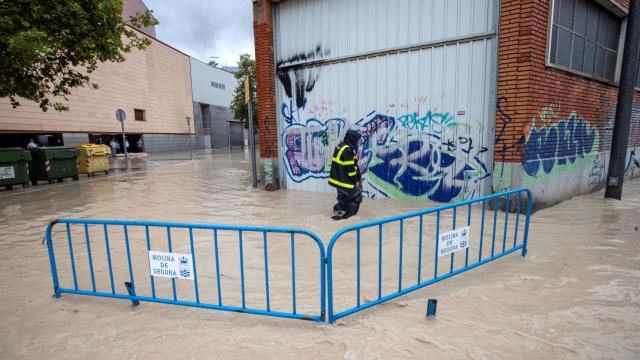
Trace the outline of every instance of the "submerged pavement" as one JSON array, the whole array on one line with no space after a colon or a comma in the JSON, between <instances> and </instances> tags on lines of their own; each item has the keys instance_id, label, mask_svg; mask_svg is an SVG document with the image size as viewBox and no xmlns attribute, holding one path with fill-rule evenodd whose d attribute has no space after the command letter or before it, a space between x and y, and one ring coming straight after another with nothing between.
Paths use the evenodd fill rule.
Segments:
<instances>
[{"instance_id":1,"label":"submerged pavement","mask_svg":"<svg viewBox=\"0 0 640 360\"><path fill-rule=\"evenodd\" d=\"M338 321L333 325L149 303L134 308L126 301L64 294L60 299L53 298L47 250L41 243L46 224L56 218L121 219L303 227L317 233L326 242L341 226L429 207L421 202L364 199L360 214L344 223L328 219L335 195L293 191L265 192L251 188L249 160L246 153L197 154L194 162L184 153L132 159L128 170L122 158L117 160L110 175L52 184L0 192L0 358L153 358L305 358L336 359L436 358L513 359L599 358L638 359L640 353L640 180L626 182L623 202L604 200L602 192L577 197L533 214L527 259L515 254ZM289 248L273 240L274 264L270 268L274 306L287 303L289 294L277 293L278 286L287 287L291 278L277 275L290 270L276 261L278 252L286 253ZM306 278L317 280L314 247L299 247L300 268L297 274L302 299L305 295ZM248 293L257 294L262 288L251 289L261 278L261 264L248 238L247 253ZM224 281L237 281L237 259L230 255L222 259ZM434 318L425 318L426 298L438 298L438 315ZM204 263L199 263L204 288L208 280ZM144 257L134 265L144 271ZM211 243L198 239L198 246L205 247ZM372 272L373 266L364 266L364 273ZM237 295L229 285L224 291ZM215 294L208 287L203 296Z\"/></svg>"}]
</instances>

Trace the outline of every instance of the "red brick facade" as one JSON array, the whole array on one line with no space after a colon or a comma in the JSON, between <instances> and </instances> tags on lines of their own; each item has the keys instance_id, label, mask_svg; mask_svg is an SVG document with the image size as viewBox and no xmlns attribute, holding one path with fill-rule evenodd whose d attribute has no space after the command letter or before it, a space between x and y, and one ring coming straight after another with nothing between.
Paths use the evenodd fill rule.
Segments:
<instances>
[{"instance_id":1,"label":"red brick facade","mask_svg":"<svg viewBox=\"0 0 640 360\"><path fill-rule=\"evenodd\" d=\"M273 42L272 11L272 6L270 1L266 0L259 0L254 2L254 20L253 24L254 30L255 51L256 61L256 84L259 132L260 136L260 158L277 158L278 154L277 141L277 130L275 80L276 76L275 71L275 66Z\"/></svg>"},{"instance_id":2,"label":"red brick facade","mask_svg":"<svg viewBox=\"0 0 640 360\"><path fill-rule=\"evenodd\" d=\"M560 118L566 118L573 112L582 117L593 127L600 129L599 151L610 150L610 139L602 135L602 130L612 118L618 90L617 86L546 66L547 44L552 0L502 0L501 5L499 52L498 97L506 97L501 101L497 113L496 128L498 132L505 123L503 135L495 147L495 161L522 163L524 159L522 139L529 134L532 121L546 107L551 106ZM637 124L632 123L628 147L640 147L640 134ZM633 103L640 104L640 92L636 91ZM618 2L626 9L629 1L622 0ZM507 152L501 153L502 141Z\"/></svg>"}]
</instances>

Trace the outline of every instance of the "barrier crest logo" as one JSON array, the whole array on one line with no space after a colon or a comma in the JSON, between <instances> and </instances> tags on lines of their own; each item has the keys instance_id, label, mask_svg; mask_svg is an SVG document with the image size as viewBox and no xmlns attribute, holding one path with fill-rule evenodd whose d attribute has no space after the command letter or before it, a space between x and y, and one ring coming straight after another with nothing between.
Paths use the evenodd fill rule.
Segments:
<instances>
[{"instance_id":1,"label":"barrier crest logo","mask_svg":"<svg viewBox=\"0 0 640 360\"><path fill-rule=\"evenodd\" d=\"M190 271L189 260L187 257L183 256L179 258L179 268L181 277L187 278L190 277Z\"/></svg>"}]
</instances>

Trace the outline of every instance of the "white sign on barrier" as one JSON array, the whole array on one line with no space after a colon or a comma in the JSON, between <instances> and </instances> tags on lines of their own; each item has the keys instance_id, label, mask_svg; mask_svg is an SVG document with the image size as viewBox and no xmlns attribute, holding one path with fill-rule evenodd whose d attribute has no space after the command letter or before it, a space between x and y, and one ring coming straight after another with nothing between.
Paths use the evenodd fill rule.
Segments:
<instances>
[{"instance_id":1,"label":"white sign on barrier","mask_svg":"<svg viewBox=\"0 0 640 360\"><path fill-rule=\"evenodd\" d=\"M192 280L194 279L193 263L192 256L187 254L153 251L148 251L150 272L153 277L165 277Z\"/></svg>"},{"instance_id":2,"label":"white sign on barrier","mask_svg":"<svg viewBox=\"0 0 640 360\"><path fill-rule=\"evenodd\" d=\"M468 248L469 244L469 237L470 227L466 227L460 228L444 233L440 234L438 246L438 255L439 257L447 255Z\"/></svg>"}]
</instances>

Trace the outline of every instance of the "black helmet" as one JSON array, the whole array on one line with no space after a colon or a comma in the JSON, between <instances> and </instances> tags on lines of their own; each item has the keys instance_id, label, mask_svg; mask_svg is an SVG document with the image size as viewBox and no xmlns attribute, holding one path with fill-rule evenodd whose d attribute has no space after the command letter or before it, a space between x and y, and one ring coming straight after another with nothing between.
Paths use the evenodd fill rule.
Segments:
<instances>
[{"instance_id":1,"label":"black helmet","mask_svg":"<svg viewBox=\"0 0 640 360\"><path fill-rule=\"evenodd\" d=\"M344 138L344 142L348 145L356 151L358 147L358 143L361 137L360 133L358 131L349 129L351 130L348 130Z\"/></svg>"}]
</instances>

